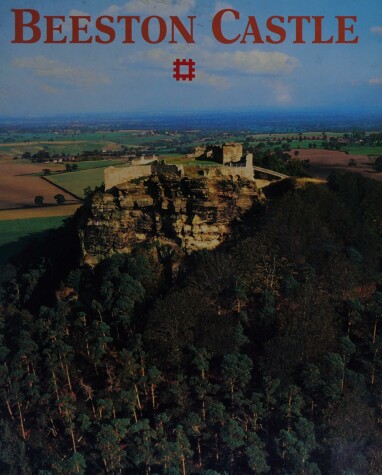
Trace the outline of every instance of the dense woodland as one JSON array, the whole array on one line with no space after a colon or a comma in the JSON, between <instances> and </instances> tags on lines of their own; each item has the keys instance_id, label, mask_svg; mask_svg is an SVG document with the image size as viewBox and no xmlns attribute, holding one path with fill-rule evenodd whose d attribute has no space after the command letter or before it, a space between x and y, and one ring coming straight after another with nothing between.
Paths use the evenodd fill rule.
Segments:
<instances>
[{"instance_id":1,"label":"dense woodland","mask_svg":"<svg viewBox=\"0 0 382 475\"><path fill-rule=\"evenodd\" d=\"M14 262L1 268L0 361L0 474L81 474L182 475L189 474L370 475L382 474L382 288L381 284L382 184L352 174L331 174L328 184L296 189L292 180L285 187L275 186L266 204L250 213L244 223L237 224L232 240L213 252L203 252L184 259L176 279L168 275L165 254L152 244L129 255L113 255L92 268L80 266L75 219Z\"/></svg>"}]
</instances>

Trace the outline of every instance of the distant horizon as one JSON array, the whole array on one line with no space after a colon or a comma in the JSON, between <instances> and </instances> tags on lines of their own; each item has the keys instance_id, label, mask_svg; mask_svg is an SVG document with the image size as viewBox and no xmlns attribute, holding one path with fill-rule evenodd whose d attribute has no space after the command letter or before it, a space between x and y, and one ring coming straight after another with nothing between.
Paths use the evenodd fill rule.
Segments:
<instances>
[{"instance_id":1,"label":"distant horizon","mask_svg":"<svg viewBox=\"0 0 382 475\"><path fill-rule=\"evenodd\" d=\"M129 112L103 112L71 113L23 117L0 117L0 125L4 133L11 128L38 129L46 128L99 127L114 129L148 130L153 129L182 130L196 130L200 129L211 130L246 130L250 132L265 133L319 132L323 130L335 132L347 132L353 130L358 130L374 132L382 129L382 110L377 108L368 111L323 109L301 109L281 110L273 109L252 111L243 109L234 111L215 110L205 111L190 110L186 111L151 111Z\"/></svg>"},{"instance_id":2,"label":"distant horizon","mask_svg":"<svg viewBox=\"0 0 382 475\"><path fill-rule=\"evenodd\" d=\"M246 114L255 115L273 114L292 115L311 115L313 116L325 114L344 116L359 114L363 116L376 115L382 114L382 106L375 106L377 107L367 109L355 107L342 108L314 107L306 108L302 107L290 108L279 108L275 107L269 108L253 108L253 107L233 109L222 108L200 109L147 109L141 110L137 109L129 111L127 110L92 111L86 110L82 111L64 112L39 113L4 115L0 114L0 120L19 120L59 118L90 117L107 117L116 116L125 118L135 116L135 117L158 116L201 115L221 114L228 115L242 115Z\"/></svg>"}]
</instances>

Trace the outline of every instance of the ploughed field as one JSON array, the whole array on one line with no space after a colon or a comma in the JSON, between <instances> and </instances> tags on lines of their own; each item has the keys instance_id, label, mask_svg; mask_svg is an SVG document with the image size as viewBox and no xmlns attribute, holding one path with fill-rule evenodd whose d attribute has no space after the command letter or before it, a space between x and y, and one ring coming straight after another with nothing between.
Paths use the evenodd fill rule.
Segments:
<instances>
[{"instance_id":1,"label":"ploughed field","mask_svg":"<svg viewBox=\"0 0 382 475\"><path fill-rule=\"evenodd\" d=\"M29 174L42 173L43 168L48 168L53 171L62 169L63 165L48 164L50 165L38 164L18 163L2 160L0 163L0 209L4 209L28 207L34 206L34 200L37 195L44 196L44 204L56 204L55 195L60 194L64 195L66 200L70 202L76 201L74 197L55 186L51 183L43 179L39 176L32 176Z\"/></svg>"},{"instance_id":2,"label":"ploughed field","mask_svg":"<svg viewBox=\"0 0 382 475\"><path fill-rule=\"evenodd\" d=\"M78 171L69 173L65 172L65 164L56 164L52 163L44 164L36 164L20 160L15 161L8 159L2 159L0 162L0 210L5 209L25 208L30 206L34 207L34 200L35 196L40 195L44 197L44 205L56 205L55 195L60 194L64 195L67 204L73 203L78 201L70 194L73 193L79 197L83 197L83 189L89 186L93 188L102 184L103 180L103 172L102 168L113 165L121 165L121 160L116 160L88 161L77 163ZM42 179L43 169L49 169L51 174Z\"/></svg>"},{"instance_id":3,"label":"ploughed field","mask_svg":"<svg viewBox=\"0 0 382 475\"><path fill-rule=\"evenodd\" d=\"M332 171L351 172L355 172L367 177L382 181L382 173L376 172L373 166L376 156L369 159L366 155L350 154L341 151L337 151L318 149L299 149L298 159L303 160L309 159L311 167L307 170L310 175L316 178L325 179ZM349 160L354 160L357 166L349 166Z\"/></svg>"}]
</instances>

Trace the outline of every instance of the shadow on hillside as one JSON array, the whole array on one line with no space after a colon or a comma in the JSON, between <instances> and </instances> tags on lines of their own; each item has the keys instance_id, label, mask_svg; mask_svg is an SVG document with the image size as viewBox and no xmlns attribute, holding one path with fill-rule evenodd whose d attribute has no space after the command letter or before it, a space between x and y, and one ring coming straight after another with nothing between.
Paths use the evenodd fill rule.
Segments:
<instances>
[{"instance_id":1,"label":"shadow on hillside","mask_svg":"<svg viewBox=\"0 0 382 475\"><path fill-rule=\"evenodd\" d=\"M0 247L0 266L12 261L23 262L25 254L24 253L26 249L33 250L33 253L39 254L45 241L51 231L49 229L44 231L32 233L20 238L16 241L5 244Z\"/></svg>"}]
</instances>

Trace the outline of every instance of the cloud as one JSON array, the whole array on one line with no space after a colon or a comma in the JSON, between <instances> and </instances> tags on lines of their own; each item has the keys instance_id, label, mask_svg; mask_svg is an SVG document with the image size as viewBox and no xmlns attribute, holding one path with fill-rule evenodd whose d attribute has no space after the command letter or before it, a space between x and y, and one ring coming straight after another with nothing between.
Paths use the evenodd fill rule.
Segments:
<instances>
[{"instance_id":1,"label":"cloud","mask_svg":"<svg viewBox=\"0 0 382 475\"><path fill-rule=\"evenodd\" d=\"M35 77L48 78L54 79L61 83L81 87L87 87L100 84L108 84L112 81L105 75L96 73L82 68L72 66L63 62L49 59L43 56L38 56L34 57L23 57L15 58L12 63L16 68L29 70Z\"/></svg>"},{"instance_id":2,"label":"cloud","mask_svg":"<svg viewBox=\"0 0 382 475\"><path fill-rule=\"evenodd\" d=\"M53 95L60 94L63 92L62 89L57 88L46 84L42 84L41 86L41 90L45 93Z\"/></svg>"},{"instance_id":3,"label":"cloud","mask_svg":"<svg viewBox=\"0 0 382 475\"><path fill-rule=\"evenodd\" d=\"M220 11L226 9L234 9L232 5L223 1L218 1L215 6L215 9L214 14L216 14ZM232 15L224 15L222 18L222 22L225 23L227 23L235 21L235 17Z\"/></svg>"},{"instance_id":4,"label":"cloud","mask_svg":"<svg viewBox=\"0 0 382 475\"><path fill-rule=\"evenodd\" d=\"M382 78L378 77L374 77L376 78L372 78L368 81L369 85L373 86L377 86L382 85Z\"/></svg>"},{"instance_id":5,"label":"cloud","mask_svg":"<svg viewBox=\"0 0 382 475\"><path fill-rule=\"evenodd\" d=\"M283 53L275 52L266 52L255 50L243 52L244 51L210 53L206 51L203 54L203 62L212 70L230 70L234 71L239 75L243 74L262 75L272 75L289 74L299 65L299 61L295 58Z\"/></svg>"},{"instance_id":6,"label":"cloud","mask_svg":"<svg viewBox=\"0 0 382 475\"><path fill-rule=\"evenodd\" d=\"M382 26L374 26L370 28L370 30L373 34L378 36L382 36Z\"/></svg>"},{"instance_id":7,"label":"cloud","mask_svg":"<svg viewBox=\"0 0 382 475\"><path fill-rule=\"evenodd\" d=\"M233 9L232 5L226 2L222 1L218 1L215 6L214 14L215 12L215 14L220 11L224 9ZM223 16L223 21L230 21L235 19L231 16L225 16L224 18Z\"/></svg>"},{"instance_id":8,"label":"cloud","mask_svg":"<svg viewBox=\"0 0 382 475\"><path fill-rule=\"evenodd\" d=\"M147 68L154 67L159 69L168 71L168 75L172 76L173 61L177 58L183 59L194 58L195 48L191 46L185 47L176 47L166 49L157 48L143 52L138 52L128 57L120 58L119 61L119 65L123 67L128 66L131 62L143 64ZM198 64L197 62L196 77L193 83L200 84L209 85L223 90L231 87L230 81L226 78L220 75L215 74L211 74L200 68L198 68Z\"/></svg>"},{"instance_id":9,"label":"cloud","mask_svg":"<svg viewBox=\"0 0 382 475\"><path fill-rule=\"evenodd\" d=\"M273 81L271 85L275 99L280 104L288 104L292 99L289 89L280 81L282 77L286 76L299 66L298 60L283 53L275 52L265 52L254 50L244 52L240 51L228 52L215 52L202 50L194 45L169 45L165 48L159 47L136 52L120 58L118 64L120 68L141 71L143 75L145 70L155 69L158 76L164 72L168 77L172 77L173 62L177 59L191 59L195 61L196 77L193 84L205 85L223 90L231 88L235 85L235 79L240 77L267 78L267 82ZM132 68L132 64L137 65Z\"/></svg>"},{"instance_id":10,"label":"cloud","mask_svg":"<svg viewBox=\"0 0 382 475\"><path fill-rule=\"evenodd\" d=\"M192 58L196 63L196 67L197 71L201 69L206 73L223 71L231 76L233 72L237 76L245 75L266 76L279 76L289 74L299 66L299 61L295 58L283 53L275 52L266 52L255 50L248 51L220 52L212 52L199 50L193 46L179 48L177 47L164 49L159 48L138 52L133 54L121 61L122 65L130 62L141 63L147 66L155 66L159 68L172 68L172 62L177 58Z\"/></svg>"},{"instance_id":11,"label":"cloud","mask_svg":"<svg viewBox=\"0 0 382 475\"><path fill-rule=\"evenodd\" d=\"M68 16L92 16L88 13L80 10L75 9L71 9Z\"/></svg>"},{"instance_id":12,"label":"cloud","mask_svg":"<svg viewBox=\"0 0 382 475\"><path fill-rule=\"evenodd\" d=\"M292 102L292 95L288 86L282 82L277 80L275 81L267 81L266 85L270 87L271 89L275 99L278 104L283 105L288 104Z\"/></svg>"},{"instance_id":13,"label":"cloud","mask_svg":"<svg viewBox=\"0 0 382 475\"><path fill-rule=\"evenodd\" d=\"M121 66L125 66L131 63L138 63L145 68L154 66L163 69L168 69L172 68L172 64L176 57L176 53L171 54L171 47L167 50L159 48L151 49L145 51L141 51L134 53L122 58L119 58L118 63ZM184 53L181 57L186 56Z\"/></svg>"},{"instance_id":14,"label":"cloud","mask_svg":"<svg viewBox=\"0 0 382 475\"><path fill-rule=\"evenodd\" d=\"M103 13L105 15L134 14L144 14L153 15L157 14L163 16L170 16L168 15L181 16L187 14L195 7L196 1L194 0L131 0L120 6L114 4L108 7Z\"/></svg>"},{"instance_id":15,"label":"cloud","mask_svg":"<svg viewBox=\"0 0 382 475\"><path fill-rule=\"evenodd\" d=\"M217 75L211 75L203 71L198 71L200 72L196 72L196 80L195 78L196 83L199 83L209 85L222 90L230 88L231 86L230 82L225 78Z\"/></svg>"}]
</instances>

